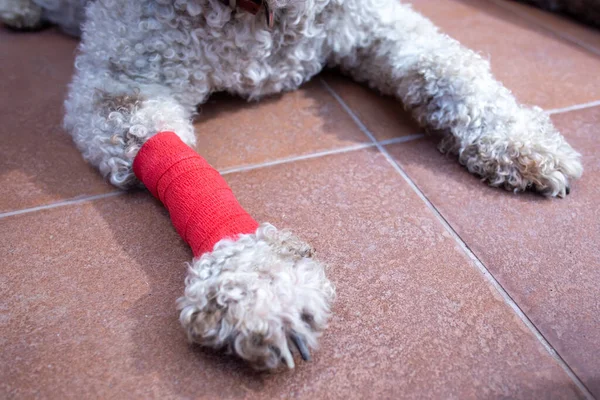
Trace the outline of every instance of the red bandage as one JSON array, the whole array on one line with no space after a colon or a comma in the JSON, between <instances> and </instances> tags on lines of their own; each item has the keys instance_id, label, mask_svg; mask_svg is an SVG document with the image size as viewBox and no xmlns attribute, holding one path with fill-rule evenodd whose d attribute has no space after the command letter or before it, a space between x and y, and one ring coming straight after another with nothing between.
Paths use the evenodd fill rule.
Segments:
<instances>
[{"instance_id":1,"label":"red bandage","mask_svg":"<svg viewBox=\"0 0 600 400\"><path fill-rule=\"evenodd\" d=\"M241 207L226 182L216 170L172 132L162 132L149 139L140 149L133 163L133 169L136 176L143 182L150 192L164 204L168 210L174 227L181 236L191 247L195 256L212 251L215 244L223 238L236 238L239 234L254 233L258 227L258 223Z\"/></svg>"}]
</instances>

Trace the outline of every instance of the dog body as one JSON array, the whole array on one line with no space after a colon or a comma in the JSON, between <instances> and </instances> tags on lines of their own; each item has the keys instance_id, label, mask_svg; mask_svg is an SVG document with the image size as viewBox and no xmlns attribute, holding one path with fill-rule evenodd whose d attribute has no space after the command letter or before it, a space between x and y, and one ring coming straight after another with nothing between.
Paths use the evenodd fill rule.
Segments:
<instances>
[{"instance_id":1,"label":"dog body","mask_svg":"<svg viewBox=\"0 0 600 400\"><path fill-rule=\"evenodd\" d=\"M114 185L124 188L139 184L132 170L133 159L146 140L161 131L173 131L189 145L196 145L192 121L198 105L206 101L211 93L224 91L251 99L296 89L327 66L337 67L350 76L385 94L397 97L425 129L444 134L439 149L457 155L461 163L492 185L515 191L531 188L550 196L568 195L570 181L580 176L583 170L578 155L553 126L548 116L541 109L520 105L508 90L492 76L488 62L438 30L430 21L397 0L270 0L256 16L234 9L218 0L96 0L88 5L75 73L66 102L65 125L86 160L98 168ZM312 327L325 325L326 316L311 305L322 304L328 294L309 289L297 305L297 313L274 313L270 321L282 329L291 324L305 324L308 314L307 343L314 345L321 327L311 334ZM236 354L254 363L273 348L270 336L262 331L257 342L254 338L261 325L261 317L247 313L244 318L255 322L252 329L244 328L244 321L229 321L232 330L208 344L222 348L231 337L248 337L253 350L235 347ZM183 323L190 336L202 326L203 331L219 329L228 317L225 311L221 318L199 320L192 312ZM295 291L293 282L283 282L274 296ZM80 0L61 0L68 10L78 10ZM267 7L274 15L274 26L269 28L265 15ZM184 303L192 304L198 296L192 289ZM254 304L256 299L249 295L238 303ZM271 291L267 278L255 284ZM28 6L44 8L42 0L36 0ZM238 280L242 292L244 279ZM0 13L6 22L8 13Z\"/></svg>"}]
</instances>

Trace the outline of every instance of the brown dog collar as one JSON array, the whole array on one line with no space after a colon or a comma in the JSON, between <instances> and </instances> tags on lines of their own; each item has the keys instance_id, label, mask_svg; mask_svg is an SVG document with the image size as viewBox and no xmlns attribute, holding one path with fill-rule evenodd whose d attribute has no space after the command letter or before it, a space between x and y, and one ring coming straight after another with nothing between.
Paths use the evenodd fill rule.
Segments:
<instances>
[{"instance_id":1,"label":"brown dog collar","mask_svg":"<svg viewBox=\"0 0 600 400\"><path fill-rule=\"evenodd\" d=\"M220 0L225 4L235 10L235 9L239 8L254 15L256 15L260 10L260 8L264 6L265 10L267 24L269 28L272 28L274 24L274 15L273 11L269 7L267 1L263 0Z\"/></svg>"}]
</instances>

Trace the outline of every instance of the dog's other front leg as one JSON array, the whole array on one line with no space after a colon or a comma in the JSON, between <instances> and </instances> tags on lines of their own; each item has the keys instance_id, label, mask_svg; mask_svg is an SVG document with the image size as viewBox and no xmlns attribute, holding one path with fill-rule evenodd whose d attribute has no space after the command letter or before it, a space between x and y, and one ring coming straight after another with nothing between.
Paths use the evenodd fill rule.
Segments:
<instances>
[{"instance_id":1,"label":"dog's other front leg","mask_svg":"<svg viewBox=\"0 0 600 400\"><path fill-rule=\"evenodd\" d=\"M441 151L457 154L460 162L471 172L480 176L492 185L515 191L531 188L549 196L563 196L569 193L570 182L583 174L579 154L574 151L552 124L548 116L541 109L520 105L510 92L492 76L488 62L474 52L462 46L458 42L439 32L431 22L406 5L400 4L395 0L348 0L346 7L353 6L361 12L347 12L355 29L338 29L332 37L336 51L333 62L359 81L364 81L381 92L398 97L424 128L446 134L440 145ZM352 42L353 46L339 44Z\"/></svg>"}]
</instances>

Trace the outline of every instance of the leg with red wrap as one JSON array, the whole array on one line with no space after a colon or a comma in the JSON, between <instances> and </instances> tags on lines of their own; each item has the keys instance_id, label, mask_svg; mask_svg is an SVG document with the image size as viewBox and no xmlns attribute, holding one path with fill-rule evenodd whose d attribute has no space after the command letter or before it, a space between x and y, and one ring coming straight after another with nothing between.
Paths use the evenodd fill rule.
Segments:
<instances>
[{"instance_id":1,"label":"leg with red wrap","mask_svg":"<svg viewBox=\"0 0 600 400\"><path fill-rule=\"evenodd\" d=\"M177 231L191 247L195 257L189 268L184 296L177 301L181 311L180 320L190 339L205 346L226 349L251 363L255 368L269 369L284 365L294 368L293 351L297 350L305 361L310 358L309 349L317 347L317 340L326 326L335 291L325 274L325 267L315 259L311 247L287 231L280 231L270 224L259 225L238 203L229 187L220 174L173 133L162 132L149 139L140 149L133 163L134 173L146 186L152 194L165 204Z\"/></svg>"}]
</instances>

